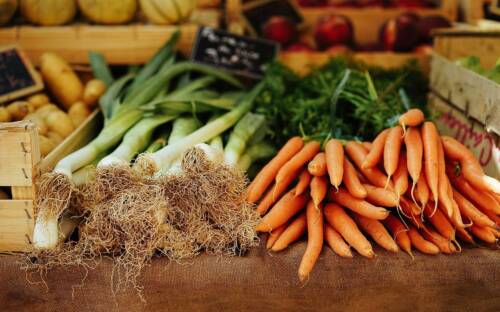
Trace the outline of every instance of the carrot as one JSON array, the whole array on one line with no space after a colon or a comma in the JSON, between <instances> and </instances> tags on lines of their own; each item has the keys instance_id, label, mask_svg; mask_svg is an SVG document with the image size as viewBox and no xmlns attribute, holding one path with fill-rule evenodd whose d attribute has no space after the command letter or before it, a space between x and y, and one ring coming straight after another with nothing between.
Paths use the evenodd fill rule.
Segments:
<instances>
[{"instance_id":1,"label":"carrot","mask_svg":"<svg viewBox=\"0 0 500 312\"><path fill-rule=\"evenodd\" d=\"M427 204L429 200L429 189L427 184L427 180L424 172L422 172L421 177L417 183L416 188L415 195L415 199L420 202L421 207L425 207Z\"/></svg>"},{"instance_id":2,"label":"carrot","mask_svg":"<svg viewBox=\"0 0 500 312\"><path fill-rule=\"evenodd\" d=\"M437 146L438 144L438 190L439 200L445 209L446 213L447 213L448 217L453 217L454 209L452 201L453 199L452 194L449 194L450 189L449 188L449 183L448 178L446 174L446 169L444 151L441 141L438 141Z\"/></svg>"},{"instance_id":3,"label":"carrot","mask_svg":"<svg viewBox=\"0 0 500 312\"><path fill-rule=\"evenodd\" d=\"M374 241L386 250L398 253L399 249L396 243L389 234L381 222L368 218L362 216L357 214L353 214L353 217L361 229L370 236L371 236Z\"/></svg>"},{"instance_id":4,"label":"carrot","mask_svg":"<svg viewBox=\"0 0 500 312\"><path fill-rule=\"evenodd\" d=\"M490 219L473 205L470 201L468 201L465 197L455 190L453 190L453 195L456 202L462 214L463 214L476 225L483 227L495 227L495 222Z\"/></svg>"},{"instance_id":5,"label":"carrot","mask_svg":"<svg viewBox=\"0 0 500 312\"><path fill-rule=\"evenodd\" d=\"M372 144L372 146L366 156L363 160L361 166L362 169L366 169L375 167L382 157L384 152L384 148L388 134L390 129L385 129L377 135Z\"/></svg>"},{"instance_id":6,"label":"carrot","mask_svg":"<svg viewBox=\"0 0 500 312\"><path fill-rule=\"evenodd\" d=\"M367 153L366 151L360 143L351 141L346 144L346 152L350 158L356 166L367 179L370 183L376 186L381 187L385 187L387 182L387 176L383 173L376 167L365 169L362 168L362 163ZM394 188L391 180L387 188L391 190Z\"/></svg>"},{"instance_id":7,"label":"carrot","mask_svg":"<svg viewBox=\"0 0 500 312\"><path fill-rule=\"evenodd\" d=\"M397 169L400 156L403 134L403 130L399 125L390 129L387 135L386 141L384 147L384 151L383 155L384 159L384 168L389 180L396 170Z\"/></svg>"},{"instance_id":8,"label":"carrot","mask_svg":"<svg viewBox=\"0 0 500 312\"><path fill-rule=\"evenodd\" d=\"M333 189L330 189L329 196L330 200L334 201L339 204L359 214L372 219L381 220L385 219L388 215L389 211L384 208L375 206L364 200L360 199L354 197L344 189L340 188L336 193Z\"/></svg>"},{"instance_id":9,"label":"carrot","mask_svg":"<svg viewBox=\"0 0 500 312\"><path fill-rule=\"evenodd\" d=\"M500 181L497 180L484 174L481 166L475 156L469 149L459 142L451 137L443 136L442 141L445 150L446 156L454 160L458 160L460 162L461 170L465 179L473 186L481 190L490 191L496 194L500 194Z\"/></svg>"},{"instance_id":10,"label":"carrot","mask_svg":"<svg viewBox=\"0 0 500 312\"><path fill-rule=\"evenodd\" d=\"M408 126L413 127L420 125L424 120L425 117L422 111L419 109L414 108L409 110L400 116L399 120L399 124L404 128Z\"/></svg>"},{"instance_id":11,"label":"carrot","mask_svg":"<svg viewBox=\"0 0 500 312\"><path fill-rule=\"evenodd\" d=\"M323 222L322 207L316 207L312 201L308 201L306 213L307 219L307 227L308 237L307 246L299 266L298 275L301 282L303 282L307 279L315 264L322 250L324 234L323 233Z\"/></svg>"},{"instance_id":12,"label":"carrot","mask_svg":"<svg viewBox=\"0 0 500 312\"><path fill-rule=\"evenodd\" d=\"M309 187L311 179L312 178L308 170L306 169L304 169L301 173L299 177L299 180L296 186L295 187L295 196L297 196L301 194Z\"/></svg>"},{"instance_id":13,"label":"carrot","mask_svg":"<svg viewBox=\"0 0 500 312\"><path fill-rule=\"evenodd\" d=\"M310 186L310 194L315 207L318 207L321 202L323 201L326 196L328 188L328 182L326 178L327 177L319 176L314 176L311 181Z\"/></svg>"},{"instance_id":14,"label":"carrot","mask_svg":"<svg viewBox=\"0 0 500 312\"><path fill-rule=\"evenodd\" d=\"M410 226L408 233L411 242L414 247L421 252L427 254L438 254L440 251L438 247L432 243L424 239L420 234L415 228Z\"/></svg>"},{"instance_id":15,"label":"carrot","mask_svg":"<svg viewBox=\"0 0 500 312\"><path fill-rule=\"evenodd\" d=\"M483 210L479 207L486 216L494 222L499 228L500 226L500 216L495 214L488 210Z\"/></svg>"},{"instance_id":16,"label":"carrot","mask_svg":"<svg viewBox=\"0 0 500 312\"><path fill-rule=\"evenodd\" d=\"M421 214L422 211L420 207L419 207L413 202L407 199L407 198L403 196L401 197L400 198L400 202L401 206L405 206L409 208L408 209L413 215L417 215Z\"/></svg>"},{"instance_id":17,"label":"carrot","mask_svg":"<svg viewBox=\"0 0 500 312\"><path fill-rule=\"evenodd\" d=\"M256 227L256 231L263 232L268 232L272 231L285 223L304 207L309 199L309 195L305 193L298 196L294 196L294 190L292 189L280 199L262 219Z\"/></svg>"},{"instance_id":18,"label":"carrot","mask_svg":"<svg viewBox=\"0 0 500 312\"><path fill-rule=\"evenodd\" d=\"M497 240L494 234L489 228L476 225L472 225L470 228L471 233L476 237L483 241L487 243L492 244L496 243Z\"/></svg>"},{"instance_id":19,"label":"carrot","mask_svg":"<svg viewBox=\"0 0 500 312\"><path fill-rule=\"evenodd\" d=\"M407 163L406 156L403 151L402 153L401 151L401 156L399 162L398 161L398 166L393 176L394 185L394 189L398 198L404 194L407 191L408 187L408 176Z\"/></svg>"},{"instance_id":20,"label":"carrot","mask_svg":"<svg viewBox=\"0 0 500 312\"><path fill-rule=\"evenodd\" d=\"M266 246L267 249L270 249L280 236L286 228L288 224L286 223L281 226L270 232L267 239Z\"/></svg>"},{"instance_id":21,"label":"carrot","mask_svg":"<svg viewBox=\"0 0 500 312\"><path fill-rule=\"evenodd\" d=\"M430 222L442 236L449 240L455 240L455 230L441 210L436 210L432 215L433 209L428 205L426 205L423 210L424 214L429 220Z\"/></svg>"},{"instance_id":22,"label":"carrot","mask_svg":"<svg viewBox=\"0 0 500 312\"><path fill-rule=\"evenodd\" d=\"M279 237L270 250L277 252L283 250L289 246L289 245L297 240L305 233L307 226L306 212L304 211L297 216L286 228L282 234Z\"/></svg>"},{"instance_id":23,"label":"carrot","mask_svg":"<svg viewBox=\"0 0 500 312\"><path fill-rule=\"evenodd\" d=\"M399 247L413 258L413 255L411 249L411 242L407 232L408 231L404 224L397 218L391 214L386 219L382 221L384 225L388 228Z\"/></svg>"},{"instance_id":24,"label":"carrot","mask_svg":"<svg viewBox=\"0 0 500 312\"><path fill-rule=\"evenodd\" d=\"M419 130L411 126L407 131L404 140L406 148L407 162L407 169L409 174L412 179L411 197L414 198L414 190L417 183L419 181L422 169L422 164L423 150L422 141Z\"/></svg>"},{"instance_id":25,"label":"carrot","mask_svg":"<svg viewBox=\"0 0 500 312\"><path fill-rule=\"evenodd\" d=\"M421 129L421 133L423 145L424 155L424 168L428 186L433 196L433 199L435 203L435 208L437 208L438 200L439 199L438 186L439 171L438 166L438 149L439 135L435 125L431 122L425 122Z\"/></svg>"},{"instance_id":26,"label":"carrot","mask_svg":"<svg viewBox=\"0 0 500 312\"><path fill-rule=\"evenodd\" d=\"M500 206L494 198L489 193L482 191L477 190L474 188L461 176L458 177L454 174L452 165L448 165L446 170L449 178L454 187L458 190L480 209L484 212L486 210L496 214L500 214Z\"/></svg>"},{"instance_id":27,"label":"carrot","mask_svg":"<svg viewBox=\"0 0 500 312\"><path fill-rule=\"evenodd\" d=\"M422 231L419 233L426 239L437 246L441 252L445 253L446 254L450 254L457 251L456 250L456 249L452 242L448 240L435 231L429 228L426 229L428 230Z\"/></svg>"},{"instance_id":28,"label":"carrot","mask_svg":"<svg viewBox=\"0 0 500 312\"><path fill-rule=\"evenodd\" d=\"M475 242L473 238L469 232L468 232L463 228L457 228L456 231L457 236L462 240L469 243L474 244L475 244Z\"/></svg>"},{"instance_id":29,"label":"carrot","mask_svg":"<svg viewBox=\"0 0 500 312\"><path fill-rule=\"evenodd\" d=\"M468 226L464 224L462 218L460 210L458 205L453 199L452 204L453 212L451 217L450 220L455 227L460 228L464 228ZM441 209L445 209L441 204L440 207Z\"/></svg>"},{"instance_id":30,"label":"carrot","mask_svg":"<svg viewBox=\"0 0 500 312\"><path fill-rule=\"evenodd\" d=\"M361 183L358 177L356 170L350 161L346 158L344 158L344 167L343 182L350 194L357 198L365 198L367 195L367 191Z\"/></svg>"},{"instance_id":31,"label":"carrot","mask_svg":"<svg viewBox=\"0 0 500 312\"><path fill-rule=\"evenodd\" d=\"M363 185L367 192L367 196L365 200L377 206L388 207L394 207L398 205L399 201L397 195L393 191L387 190L381 187L377 187L369 184L363 184Z\"/></svg>"},{"instance_id":32,"label":"carrot","mask_svg":"<svg viewBox=\"0 0 500 312\"><path fill-rule=\"evenodd\" d=\"M344 147L343 149L342 143L338 140L334 139L330 139L325 146L325 155L328 174L330 178L330 183L337 189L342 181L343 173Z\"/></svg>"},{"instance_id":33,"label":"carrot","mask_svg":"<svg viewBox=\"0 0 500 312\"><path fill-rule=\"evenodd\" d=\"M275 182L276 186L278 186L284 181L285 181L287 177L307 163L319 152L320 148L320 142L312 141L308 143L296 154L287 162L283 166L276 175Z\"/></svg>"},{"instance_id":34,"label":"carrot","mask_svg":"<svg viewBox=\"0 0 500 312\"><path fill-rule=\"evenodd\" d=\"M371 142L365 141L363 142L362 143L363 147L368 151L370 151L372 149L373 145L373 143Z\"/></svg>"},{"instance_id":35,"label":"carrot","mask_svg":"<svg viewBox=\"0 0 500 312\"><path fill-rule=\"evenodd\" d=\"M336 231L340 233L347 243L351 246L360 254L365 257L369 258L373 258L375 254L370 243L364 236L359 229L356 224L349 216L342 207L336 204L332 203L328 203L324 209L324 214L327 221Z\"/></svg>"},{"instance_id":36,"label":"carrot","mask_svg":"<svg viewBox=\"0 0 500 312\"><path fill-rule=\"evenodd\" d=\"M309 162L308 166L308 170L311 175L316 176L323 176L325 175L327 171L325 154L324 152L320 152Z\"/></svg>"},{"instance_id":37,"label":"carrot","mask_svg":"<svg viewBox=\"0 0 500 312\"><path fill-rule=\"evenodd\" d=\"M338 255L342 257L349 258L353 257L352 251L351 253L350 247L344 240L340 234L335 230L326 222L324 225L324 237L326 241L333 251Z\"/></svg>"},{"instance_id":38,"label":"carrot","mask_svg":"<svg viewBox=\"0 0 500 312\"><path fill-rule=\"evenodd\" d=\"M260 215L264 215L268 210L280 197L287 189L289 186L295 179L299 174L300 171L297 171L287 177L286 180L279 185L274 184L268 191L263 198L259 203L256 210Z\"/></svg>"},{"instance_id":39,"label":"carrot","mask_svg":"<svg viewBox=\"0 0 500 312\"><path fill-rule=\"evenodd\" d=\"M298 137L293 137L287 141L287 142L273 159L259 172L250 185L248 189L247 200L248 202L253 203L257 202L263 194L267 188L273 181L276 175L283 165L287 162L296 154L301 150L304 144L302 138Z\"/></svg>"}]
</instances>

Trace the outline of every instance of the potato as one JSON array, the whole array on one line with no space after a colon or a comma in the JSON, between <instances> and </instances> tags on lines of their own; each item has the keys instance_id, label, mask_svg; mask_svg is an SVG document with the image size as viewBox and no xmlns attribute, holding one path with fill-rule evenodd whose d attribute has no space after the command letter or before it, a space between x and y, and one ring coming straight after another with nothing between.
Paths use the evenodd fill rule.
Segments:
<instances>
[{"instance_id":1,"label":"potato","mask_svg":"<svg viewBox=\"0 0 500 312\"><path fill-rule=\"evenodd\" d=\"M6 107L0 106L0 122L10 122L12 119L12 117L9 111L8 111Z\"/></svg>"},{"instance_id":2,"label":"potato","mask_svg":"<svg viewBox=\"0 0 500 312\"><path fill-rule=\"evenodd\" d=\"M56 146L60 144L64 139L61 135L56 132L52 131L48 131L46 135L45 136Z\"/></svg>"},{"instance_id":3,"label":"potato","mask_svg":"<svg viewBox=\"0 0 500 312\"><path fill-rule=\"evenodd\" d=\"M58 55L53 53L45 53L41 55L40 67L42 76L49 89L61 105L65 106L66 110L70 108L72 104L82 99L83 93L83 84L68 63Z\"/></svg>"},{"instance_id":4,"label":"potato","mask_svg":"<svg viewBox=\"0 0 500 312\"><path fill-rule=\"evenodd\" d=\"M85 87L83 95L83 101L90 107L95 107L101 95L103 95L106 90L106 84L102 81L97 79L93 79L89 81L88 81Z\"/></svg>"},{"instance_id":5,"label":"potato","mask_svg":"<svg viewBox=\"0 0 500 312\"><path fill-rule=\"evenodd\" d=\"M50 103L41 107L34 112L43 119L45 120L46 116L51 112L61 110L54 104Z\"/></svg>"},{"instance_id":6,"label":"potato","mask_svg":"<svg viewBox=\"0 0 500 312\"><path fill-rule=\"evenodd\" d=\"M6 107L11 116L11 120L15 121L20 120L21 120L27 115L31 113L35 110L32 104L26 101L15 101L10 104Z\"/></svg>"},{"instance_id":7,"label":"potato","mask_svg":"<svg viewBox=\"0 0 500 312\"><path fill-rule=\"evenodd\" d=\"M74 126L77 127L85 121L87 117L91 114L91 110L87 107L85 103L84 103L80 101L74 104L73 104L71 108L69 109L68 114L72 121Z\"/></svg>"},{"instance_id":8,"label":"potato","mask_svg":"<svg viewBox=\"0 0 500 312\"><path fill-rule=\"evenodd\" d=\"M49 128L49 131L53 131L56 132L65 138L73 132L75 128L69 116L65 113L61 111L53 111L46 116L45 121Z\"/></svg>"},{"instance_id":9,"label":"potato","mask_svg":"<svg viewBox=\"0 0 500 312\"><path fill-rule=\"evenodd\" d=\"M35 113L31 113L24 117L23 120L30 120L34 122L37 128L39 134L44 135L48 132L48 127L45 122L43 118L34 112Z\"/></svg>"},{"instance_id":10,"label":"potato","mask_svg":"<svg viewBox=\"0 0 500 312\"><path fill-rule=\"evenodd\" d=\"M39 141L40 153L42 157L43 157L49 154L56 146L55 144L46 137L42 135L39 135Z\"/></svg>"},{"instance_id":11,"label":"potato","mask_svg":"<svg viewBox=\"0 0 500 312\"><path fill-rule=\"evenodd\" d=\"M42 93L39 93L28 97L26 100L31 103L34 107L36 109L37 109L49 103L50 102L49 98L46 94Z\"/></svg>"}]
</instances>

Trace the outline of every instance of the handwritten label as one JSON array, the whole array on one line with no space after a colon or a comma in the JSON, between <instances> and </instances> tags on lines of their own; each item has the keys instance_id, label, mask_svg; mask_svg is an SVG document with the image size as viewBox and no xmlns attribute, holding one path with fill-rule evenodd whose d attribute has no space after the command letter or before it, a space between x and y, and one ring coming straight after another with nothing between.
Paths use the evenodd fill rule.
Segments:
<instances>
[{"instance_id":1,"label":"handwritten label","mask_svg":"<svg viewBox=\"0 0 500 312\"><path fill-rule=\"evenodd\" d=\"M265 70L265 65L274 60L278 52L279 48L276 43L266 40L235 35L222 30L208 27L201 27L198 32L192 54L192 59L197 62L211 65L228 70L234 74L256 79L261 78Z\"/></svg>"},{"instance_id":2,"label":"handwritten label","mask_svg":"<svg viewBox=\"0 0 500 312\"><path fill-rule=\"evenodd\" d=\"M249 29L253 35L262 35L262 27L268 19L274 16L282 16L289 19L296 24L302 24L304 20L298 9L289 0L260 0L256 1L251 1L243 5L242 14L247 23Z\"/></svg>"}]
</instances>

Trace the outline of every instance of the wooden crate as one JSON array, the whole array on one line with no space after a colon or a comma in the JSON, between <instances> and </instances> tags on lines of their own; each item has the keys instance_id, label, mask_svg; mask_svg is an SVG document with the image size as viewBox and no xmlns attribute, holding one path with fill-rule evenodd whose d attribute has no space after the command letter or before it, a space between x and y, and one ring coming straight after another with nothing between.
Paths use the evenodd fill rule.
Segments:
<instances>
[{"instance_id":1,"label":"wooden crate","mask_svg":"<svg viewBox=\"0 0 500 312\"><path fill-rule=\"evenodd\" d=\"M458 0L458 16L460 20L469 24L475 24L484 17L483 1L479 0Z\"/></svg>"},{"instance_id":2,"label":"wooden crate","mask_svg":"<svg viewBox=\"0 0 500 312\"><path fill-rule=\"evenodd\" d=\"M40 174L49 170L63 157L88 143L88 137L94 137L100 128L101 120L100 113L96 110L91 116L49 154L41 160L40 154L38 136L35 125L29 121L25 121L6 123L0 123L0 186L10 188L12 199L8 200L0 200L0 252L25 251L29 249L32 241L32 235L34 224L35 200L35 180Z\"/></svg>"},{"instance_id":3,"label":"wooden crate","mask_svg":"<svg viewBox=\"0 0 500 312\"><path fill-rule=\"evenodd\" d=\"M432 56L431 67L432 68L430 82L432 91L442 98L451 103L468 117L473 118L483 125L488 132L494 132L500 135L500 85L492 81L469 70L459 66L439 54L436 53Z\"/></svg>"},{"instance_id":4,"label":"wooden crate","mask_svg":"<svg viewBox=\"0 0 500 312\"><path fill-rule=\"evenodd\" d=\"M412 60L416 60L419 64L423 71L427 74L429 73L429 63L430 59L429 55L424 54L406 53L382 52L378 52L362 53L353 53L349 56L356 60L361 61L367 64L388 69L399 67ZM301 75L305 75L310 72L311 69L321 66L328 62L335 54L324 52L281 52L279 57L281 61L297 73Z\"/></svg>"},{"instance_id":5,"label":"wooden crate","mask_svg":"<svg viewBox=\"0 0 500 312\"><path fill-rule=\"evenodd\" d=\"M434 33L435 38L434 43L434 50L439 54L450 60L455 60L459 58L474 55L479 57L483 66L487 68L493 67L500 56L500 30L484 29L472 26L465 26L457 28L438 30Z\"/></svg>"}]
</instances>

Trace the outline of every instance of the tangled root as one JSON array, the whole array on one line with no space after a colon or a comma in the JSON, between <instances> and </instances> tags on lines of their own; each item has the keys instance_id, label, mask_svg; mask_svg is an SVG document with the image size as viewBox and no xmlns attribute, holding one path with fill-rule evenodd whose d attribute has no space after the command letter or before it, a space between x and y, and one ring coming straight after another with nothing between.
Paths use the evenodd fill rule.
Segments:
<instances>
[{"instance_id":1,"label":"tangled root","mask_svg":"<svg viewBox=\"0 0 500 312\"><path fill-rule=\"evenodd\" d=\"M58 216L69 206L73 192L75 188L72 182L65 174L50 172L42 175L36 182L36 193L37 191L35 210L35 214L42 210L46 212L50 215Z\"/></svg>"}]
</instances>

